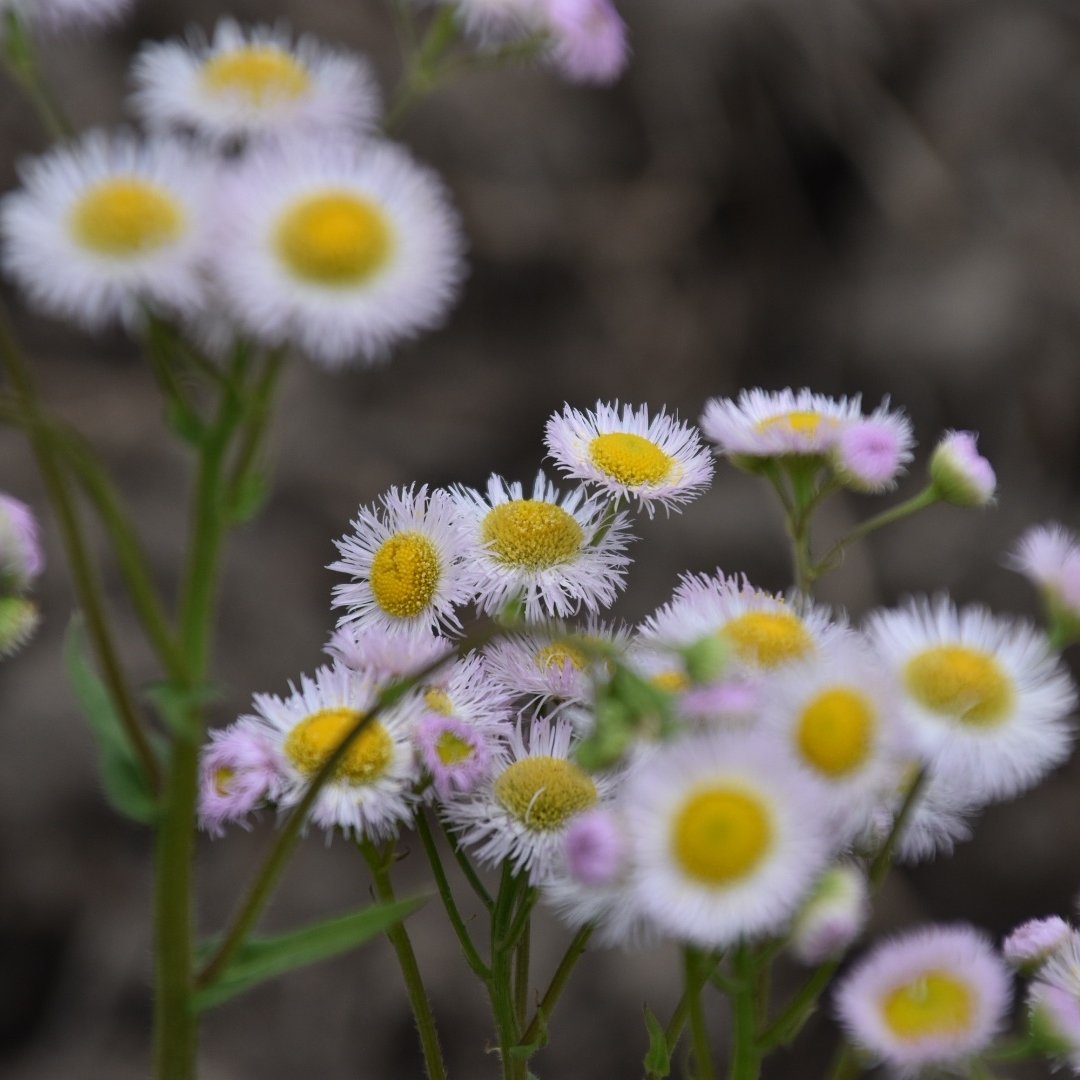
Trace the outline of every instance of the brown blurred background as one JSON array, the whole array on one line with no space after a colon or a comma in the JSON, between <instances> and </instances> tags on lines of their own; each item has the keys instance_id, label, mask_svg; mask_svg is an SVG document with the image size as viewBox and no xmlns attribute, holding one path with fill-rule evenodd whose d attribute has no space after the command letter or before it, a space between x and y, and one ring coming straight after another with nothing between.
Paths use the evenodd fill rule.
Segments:
<instances>
[{"instance_id":1,"label":"brown blurred background","mask_svg":"<svg viewBox=\"0 0 1080 1080\"><path fill-rule=\"evenodd\" d=\"M316 665L328 630L331 545L357 507L396 482L481 482L491 469L527 480L540 463L543 420L565 401L587 407L600 398L666 405L693 419L708 396L789 385L892 399L909 410L925 448L944 427L976 428L1001 477L1000 507L984 513L938 508L875 539L820 590L855 615L910 591L943 589L1011 611L1034 612L1030 589L1001 566L1002 553L1029 522L1054 518L1080 526L1080 10L1069 0L624 0L636 55L630 73L612 90L571 88L541 69L468 75L418 108L402 137L445 176L465 216L472 249L469 286L448 327L400 353L388 367L333 376L300 362L288 371L273 447L276 492L260 520L234 536L225 582L215 674L225 693L213 721L226 724L257 690L283 690L287 679ZM0 669L0 1074L13 1080L124 1080L149 1075L150 836L116 818L101 798L92 743L62 676L59 651L73 604L51 517L46 516L45 626L30 650ZM267 986L209 1016L203 1046L206 1080L419 1077L420 1065L404 994L388 947L382 943ZM964 917L999 935L1022 918L1071 910L1080 879L1080 765L1074 763L1021 801L993 809L954 859L894 875L880 906L879 928ZM172 589L185 533L188 463L165 435L150 373L121 336L89 341L18 309L18 324L50 403L100 447L132 502L162 581ZM788 562L777 512L754 482L722 466L714 489L679 517L644 524L622 616L636 619L665 599L681 569L747 571L760 586L785 587ZM666 1016L678 991L676 957L664 950L639 956L591 953L553 1022L553 1044L534 1064L545 1080L637 1077L644 1046L642 1003ZM54 43L48 57L56 87L80 126L112 125L122 119L126 64L140 38L164 39L225 12L212 1L145 0L125 27L107 37ZM496 1076L484 1006L435 903L410 922L456 1078ZM249 0L230 9L240 19L276 19L368 53L389 89L399 69L389 18L378 0ZM350 847L308 839L266 924L282 928L348 909L367 898L366 869ZM266 827L199 848L203 927L220 926L270 836ZM31 113L7 82L0 82L0 190L14 186L13 160L44 147ZM40 483L22 440L0 430L0 487L45 509ZM770 1064L767 1077L820 1077L831 1026L816 1021L801 1052ZM142 684L156 676L126 607L117 604L131 675ZM837 499L821 517L825 535L869 512L865 499ZM536 966L549 972L568 935L546 922ZM415 854L401 869L402 890L426 880Z\"/></svg>"}]
</instances>

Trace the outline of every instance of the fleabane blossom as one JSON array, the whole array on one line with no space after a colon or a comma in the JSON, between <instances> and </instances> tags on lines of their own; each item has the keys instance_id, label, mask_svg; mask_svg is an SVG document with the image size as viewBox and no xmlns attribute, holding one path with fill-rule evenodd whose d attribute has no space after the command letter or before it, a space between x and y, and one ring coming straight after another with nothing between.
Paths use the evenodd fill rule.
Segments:
<instances>
[{"instance_id":1,"label":"fleabane blossom","mask_svg":"<svg viewBox=\"0 0 1080 1080\"><path fill-rule=\"evenodd\" d=\"M456 715L432 711L422 717L416 728L415 742L420 762L431 779L434 792L444 800L456 795L467 795L476 789L490 771L494 748L498 740L493 728L468 721Z\"/></svg>"},{"instance_id":2,"label":"fleabane blossom","mask_svg":"<svg viewBox=\"0 0 1080 1080\"><path fill-rule=\"evenodd\" d=\"M775 741L756 734L724 732L693 736L662 745L638 759L623 785L616 806L626 824L632 868L629 886L636 903L667 936L707 948L721 948L737 941L780 931L793 916L835 850L827 819L819 810L813 785L795 769L778 767Z\"/></svg>"},{"instance_id":3,"label":"fleabane blossom","mask_svg":"<svg viewBox=\"0 0 1080 1080\"><path fill-rule=\"evenodd\" d=\"M0 594L10 591L21 593L27 590L44 569L44 556L39 536L36 518L28 505L13 497L0 493Z\"/></svg>"},{"instance_id":4,"label":"fleabane blossom","mask_svg":"<svg viewBox=\"0 0 1080 1080\"><path fill-rule=\"evenodd\" d=\"M582 412L567 406L546 423L545 444L557 467L571 478L594 485L609 497L635 501L651 516L657 506L676 509L700 495L710 484L714 469L712 457L693 428L662 410L650 419L647 407L618 406L598 402L595 411Z\"/></svg>"},{"instance_id":5,"label":"fleabane blossom","mask_svg":"<svg viewBox=\"0 0 1080 1080\"><path fill-rule=\"evenodd\" d=\"M1031 527L1021 536L1009 558L1008 566L1029 578L1043 593L1053 614L1080 625L1080 543L1075 536L1057 523Z\"/></svg>"},{"instance_id":6,"label":"fleabane blossom","mask_svg":"<svg viewBox=\"0 0 1080 1080\"><path fill-rule=\"evenodd\" d=\"M414 675L445 658L453 651L454 642L432 631L428 625L409 622L403 624L385 625L378 621L368 620L360 625L354 622L345 622L334 631L323 650L331 659L352 670L369 675L378 681L393 681Z\"/></svg>"},{"instance_id":7,"label":"fleabane blossom","mask_svg":"<svg viewBox=\"0 0 1080 1080\"><path fill-rule=\"evenodd\" d=\"M801 963L814 966L839 957L848 950L864 928L870 913L869 888L865 874L852 864L842 863L830 868L818 881L810 897L796 916L792 927L790 948L793 954Z\"/></svg>"},{"instance_id":8,"label":"fleabane blossom","mask_svg":"<svg viewBox=\"0 0 1080 1080\"><path fill-rule=\"evenodd\" d=\"M58 32L67 30L97 27L118 21L126 15L133 6L133 0L0 0L0 15L6 12L12 12L47 31Z\"/></svg>"},{"instance_id":9,"label":"fleabane blossom","mask_svg":"<svg viewBox=\"0 0 1080 1080\"><path fill-rule=\"evenodd\" d=\"M178 144L164 140L138 141L130 135L92 132L72 143L60 145L41 157L19 166L23 187L0 201L0 264L38 310L96 331L114 321L137 324L147 303L171 313L188 314L202 307L205 299L204 265L210 246L210 166Z\"/></svg>"},{"instance_id":10,"label":"fleabane blossom","mask_svg":"<svg viewBox=\"0 0 1080 1080\"><path fill-rule=\"evenodd\" d=\"M1027 1002L1031 1032L1046 1055L1069 1068L1074 1075L1080 1075L1080 995L1075 991L1037 978L1030 984Z\"/></svg>"},{"instance_id":11,"label":"fleabane blossom","mask_svg":"<svg viewBox=\"0 0 1080 1080\"><path fill-rule=\"evenodd\" d=\"M627 27L611 0L539 0L550 42L548 52L551 64L569 80L582 83L608 84L614 82L625 70L630 54Z\"/></svg>"},{"instance_id":12,"label":"fleabane blossom","mask_svg":"<svg viewBox=\"0 0 1080 1080\"><path fill-rule=\"evenodd\" d=\"M527 874L531 884L541 884L551 876L562 858L567 830L578 814L605 804L615 782L608 776L588 773L573 761L574 731L571 722L558 717L552 721L541 719L514 728L505 747L501 748L485 782L468 797L448 800L441 809L448 823L481 864L496 865L508 862L516 874Z\"/></svg>"},{"instance_id":13,"label":"fleabane blossom","mask_svg":"<svg viewBox=\"0 0 1080 1080\"><path fill-rule=\"evenodd\" d=\"M200 762L199 821L200 827L214 837L223 836L225 823L236 823L248 828L246 820L251 812L273 798L283 774L283 765L273 738L255 721L246 718L225 729L211 732L208 745L203 749Z\"/></svg>"},{"instance_id":14,"label":"fleabane blossom","mask_svg":"<svg viewBox=\"0 0 1080 1080\"><path fill-rule=\"evenodd\" d=\"M911 422L901 413L890 411L883 405L871 417L853 422L840 431L832 453L831 463L834 473L845 487L865 494L874 494L892 490L912 459L914 440Z\"/></svg>"},{"instance_id":15,"label":"fleabane blossom","mask_svg":"<svg viewBox=\"0 0 1080 1080\"><path fill-rule=\"evenodd\" d=\"M958 610L945 596L933 601L911 601L905 608L872 614L867 629L878 655L895 674L902 693L901 708L919 756L929 764L937 779L961 795L986 802L1012 797L1035 784L1068 755L1074 734L1072 717L1077 694L1068 673L1043 634L1025 622L996 617L982 607L973 606Z\"/></svg>"},{"instance_id":16,"label":"fleabane blossom","mask_svg":"<svg viewBox=\"0 0 1080 1080\"><path fill-rule=\"evenodd\" d=\"M771 672L818 655L825 646L847 632L841 625L834 622L823 608L804 602L790 603L781 597L755 588L744 578L728 576L717 570L716 575L686 574L681 577L671 601L659 609L642 624L640 635L643 644L671 648L689 647L711 635L719 635L731 650L733 674Z\"/></svg>"},{"instance_id":17,"label":"fleabane blossom","mask_svg":"<svg viewBox=\"0 0 1080 1080\"><path fill-rule=\"evenodd\" d=\"M979 453L977 446L978 435L964 431L951 431L944 435L931 455L929 470L932 483L941 500L963 507L983 507L993 502L997 484L995 471L988 460Z\"/></svg>"},{"instance_id":18,"label":"fleabane blossom","mask_svg":"<svg viewBox=\"0 0 1080 1080\"><path fill-rule=\"evenodd\" d=\"M836 993L836 1009L851 1041L901 1075L914 1076L929 1068L959 1069L987 1048L1004 1024L1011 1001L1011 975L985 936L967 925L933 927L910 932L879 945L844 978Z\"/></svg>"},{"instance_id":19,"label":"fleabane blossom","mask_svg":"<svg viewBox=\"0 0 1080 1080\"><path fill-rule=\"evenodd\" d=\"M1006 937L1002 945L1002 953L1007 962L1024 974L1034 974L1077 934L1070 925L1057 915L1043 918L1031 919L1017 927Z\"/></svg>"},{"instance_id":20,"label":"fleabane blossom","mask_svg":"<svg viewBox=\"0 0 1080 1080\"><path fill-rule=\"evenodd\" d=\"M467 36L482 46L491 46L541 33L545 26L539 0L442 0L443 4L452 6L456 17L461 23Z\"/></svg>"},{"instance_id":21,"label":"fleabane blossom","mask_svg":"<svg viewBox=\"0 0 1080 1080\"><path fill-rule=\"evenodd\" d=\"M532 622L548 617L565 618L583 608L591 614L611 605L624 586L629 558L623 553L631 539L625 514L610 515L606 503L578 487L561 496L541 471L527 497L520 482L509 483L493 474L484 493L459 486L454 494L458 512L472 543L469 580L481 612L493 615L518 598L523 603L525 619Z\"/></svg>"},{"instance_id":22,"label":"fleabane blossom","mask_svg":"<svg viewBox=\"0 0 1080 1080\"><path fill-rule=\"evenodd\" d=\"M420 776L411 736L423 709L417 698L407 698L364 723L310 811L310 821L327 830L339 829L358 838L385 839L412 820L416 803L415 786ZM311 677L303 676L287 697L258 693L254 698L254 712L243 720L268 739L281 762L281 776L274 800L281 809L299 804L310 781L328 761L339 745L376 705L379 688L374 680L341 667L322 667Z\"/></svg>"},{"instance_id":23,"label":"fleabane blossom","mask_svg":"<svg viewBox=\"0 0 1080 1080\"><path fill-rule=\"evenodd\" d=\"M223 186L213 269L225 301L247 334L274 348L291 343L328 368L385 359L392 346L442 324L458 294L464 271L461 222L440 179L394 144L372 141L363 143L328 137L293 140L255 150L232 172Z\"/></svg>"},{"instance_id":24,"label":"fleabane blossom","mask_svg":"<svg viewBox=\"0 0 1080 1080\"><path fill-rule=\"evenodd\" d=\"M391 488L374 507L361 507L350 532L335 543L341 557L328 568L347 575L353 580L333 587L334 606L347 609L340 622L365 627L371 624L386 627L419 628L460 627L455 608L469 601L474 594L466 559L470 550L468 537L457 521L455 503L446 491L423 487Z\"/></svg>"},{"instance_id":25,"label":"fleabane blossom","mask_svg":"<svg viewBox=\"0 0 1080 1080\"><path fill-rule=\"evenodd\" d=\"M169 42L146 45L133 63L134 107L149 126L192 130L216 143L269 136L284 137L317 133L342 137L371 134L380 113L380 92L366 63L352 54L320 44L306 35L296 40L280 27L258 26L245 29L229 18L218 22L210 41L194 30L186 43Z\"/></svg>"}]
</instances>

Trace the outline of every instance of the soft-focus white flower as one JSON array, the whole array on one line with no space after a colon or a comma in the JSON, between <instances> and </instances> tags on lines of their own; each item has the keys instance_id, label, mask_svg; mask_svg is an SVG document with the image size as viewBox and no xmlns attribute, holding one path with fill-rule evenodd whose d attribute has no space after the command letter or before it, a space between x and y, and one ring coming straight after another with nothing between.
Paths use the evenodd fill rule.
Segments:
<instances>
[{"instance_id":1,"label":"soft-focus white flower","mask_svg":"<svg viewBox=\"0 0 1080 1080\"><path fill-rule=\"evenodd\" d=\"M414 675L447 656L453 651L454 643L450 640L432 632L427 625L411 623L387 625L369 620L362 625L344 623L335 630L323 651L335 661L355 671L369 675L379 682L395 680Z\"/></svg>"},{"instance_id":2,"label":"soft-focus white flower","mask_svg":"<svg viewBox=\"0 0 1080 1080\"><path fill-rule=\"evenodd\" d=\"M114 321L136 322L145 303L159 305L170 312L189 313L202 307L205 295L202 271L210 240L209 187L211 176L207 166L178 144L163 141L139 142L126 135L109 136L95 131L70 144L64 144L19 167L24 187L0 200L0 254L4 270L22 289L31 303L48 314L72 320L92 330Z\"/></svg>"},{"instance_id":3,"label":"soft-focus white flower","mask_svg":"<svg viewBox=\"0 0 1080 1080\"><path fill-rule=\"evenodd\" d=\"M842 863L829 869L818 881L809 899L795 918L791 932L790 949L799 962L809 965L817 965L839 957L845 953L862 931L869 917L870 907L868 882L863 871L848 863Z\"/></svg>"},{"instance_id":4,"label":"soft-focus white flower","mask_svg":"<svg viewBox=\"0 0 1080 1080\"><path fill-rule=\"evenodd\" d=\"M1023 973L1030 975L1040 968L1063 946L1075 937L1076 932L1065 920L1057 916L1029 920L1015 928L1002 943L1002 955L1012 966Z\"/></svg>"},{"instance_id":5,"label":"soft-focus white flower","mask_svg":"<svg viewBox=\"0 0 1080 1080\"><path fill-rule=\"evenodd\" d=\"M133 5L133 0L0 0L0 14L11 11L48 31L60 31L99 26L117 21L127 14Z\"/></svg>"},{"instance_id":6,"label":"soft-focus white flower","mask_svg":"<svg viewBox=\"0 0 1080 1080\"><path fill-rule=\"evenodd\" d=\"M145 45L133 63L134 106L149 126L190 128L217 142L269 135L277 137L318 133L346 137L373 132L380 109L379 90L366 63L352 54L320 44L306 35L296 41L280 27L261 26L245 29L229 18L218 22L210 42L198 31L192 32L187 43L170 42Z\"/></svg>"},{"instance_id":7,"label":"soft-focus white flower","mask_svg":"<svg viewBox=\"0 0 1080 1080\"><path fill-rule=\"evenodd\" d=\"M914 441L911 423L902 413L887 411L884 405L871 416L842 428L832 454L832 468L843 485L857 491L870 494L892 490L911 459Z\"/></svg>"},{"instance_id":8,"label":"soft-focus white flower","mask_svg":"<svg viewBox=\"0 0 1080 1080\"><path fill-rule=\"evenodd\" d=\"M1052 615L1062 618L1069 624L1080 624L1080 542L1075 535L1055 523L1031 527L1020 538L1009 560L1009 565L1015 570L1025 575L1039 587L1048 601Z\"/></svg>"}]
</instances>

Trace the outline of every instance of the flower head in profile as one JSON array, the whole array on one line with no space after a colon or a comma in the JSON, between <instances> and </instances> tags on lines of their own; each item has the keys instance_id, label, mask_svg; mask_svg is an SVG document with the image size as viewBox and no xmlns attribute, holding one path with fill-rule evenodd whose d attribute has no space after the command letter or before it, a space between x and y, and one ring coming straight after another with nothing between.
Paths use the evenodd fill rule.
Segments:
<instances>
[{"instance_id":1,"label":"flower head in profile","mask_svg":"<svg viewBox=\"0 0 1080 1080\"><path fill-rule=\"evenodd\" d=\"M901 1074L913 1076L928 1068L959 1068L987 1048L1005 1021L1011 1000L1011 975L985 936L966 925L932 927L903 935L876 947L844 979L836 994L837 1011L851 1041Z\"/></svg>"},{"instance_id":2,"label":"flower head in profile","mask_svg":"<svg viewBox=\"0 0 1080 1080\"><path fill-rule=\"evenodd\" d=\"M699 496L708 486L713 476L713 460L694 429L661 411L650 420L647 407L632 408L598 402L595 411L582 412L566 405L562 413L552 416L547 423L545 441L550 456L567 476L594 485L610 497L636 500L651 516L655 507L677 508Z\"/></svg>"},{"instance_id":3,"label":"flower head in profile","mask_svg":"<svg viewBox=\"0 0 1080 1080\"><path fill-rule=\"evenodd\" d=\"M1069 631L1080 632L1080 540L1057 523L1031 527L1021 536L1010 557L1008 565L1031 580L1043 593L1052 616L1063 620Z\"/></svg>"},{"instance_id":4,"label":"flower head in profile","mask_svg":"<svg viewBox=\"0 0 1080 1080\"><path fill-rule=\"evenodd\" d=\"M569 80L582 83L608 84L614 82L625 70L630 54L627 27L611 0L539 0L550 42L549 53L551 64Z\"/></svg>"},{"instance_id":5,"label":"flower head in profile","mask_svg":"<svg viewBox=\"0 0 1080 1080\"><path fill-rule=\"evenodd\" d=\"M903 414L889 410L884 404L870 417L853 422L840 431L832 455L832 468L843 486L862 493L873 494L891 490L911 460L914 441L911 423Z\"/></svg>"},{"instance_id":6,"label":"flower head in profile","mask_svg":"<svg viewBox=\"0 0 1080 1080\"><path fill-rule=\"evenodd\" d=\"M1014 929L1005 939L1002 945L1002 955L1015 969L1027 974L1032 974L1038 970L1076 936L1076 932L1065 920L1057 916L1029 920Z\"/></svg>"},{"instance_id":7,"label":"flower head in profile","mask_svg":"<svg viewBox=\"0 0 1080 1080\"><path fill-rule=\"evenodd\" d=\"M366 64L356 56L320 44L305 35L295 42L281 27L243 28L229 18L218 22L211 41L194 31L187 43L171 42L146 45L133 63L134 107L151 127L191 129L215 142L265 136L309 135L315 132L346 137L373 132L380 108L378 87Z\"/></svg>"},{"instance_id":8,"label":"flower head in profile","mask_svg":"<svg viewBox=\"0 0 1080 1080\"><path fill-rule=\"evenodd\" d=\"M931 481L941 500L963 507L983 507L993 502L997 484L995 472L989 461L979 453L977 446L978 435L964 431L952 431L945 434L932 454L929 467Z\"/></svg>"},{"instance_id":9,"label":"flower head in profile","mask_svg":"<svg viewBox=\"0 0 1080 1080\"><path fill-rule=\"evenodd\" d=\"M213 837L223 836L225 823L236 823L247 827L246 820L251 812L273 798L282 776L282 764L274 739L257 723L249 718L240 721L223 730L211 732L209 742L202 752L200 768L199 821L201 827Z\"/></svg>"},{"instance_id":10,"label":"flower head in profile","mask_svg":"<svg viewBox=\"0 0 1080 1080\"><path fill-rule=\"evenodd\" d=\"M41 573L44 567L44 556L38 532L37 521L29 506L13 497L0 493L0 594L11 592L21 593L26 591Z\"/></svg>"}]
</instances>

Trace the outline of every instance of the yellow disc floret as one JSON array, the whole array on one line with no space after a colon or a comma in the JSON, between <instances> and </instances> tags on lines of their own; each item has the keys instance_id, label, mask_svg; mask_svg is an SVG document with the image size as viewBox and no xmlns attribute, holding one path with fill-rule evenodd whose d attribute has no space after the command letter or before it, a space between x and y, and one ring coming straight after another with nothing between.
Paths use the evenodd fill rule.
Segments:
<instances>
[{"instance_id":1,"label":"yellow disc floret","mask_svg":"<svg viewBox=\"0 0 1080 1080\"><path fill-rule=\"evenodd\" d=\"M686 801L673 823L672 838L676 860L687 876L707 886L729 886L751 875L770 851L773 841L773 826L769 809L758 796L735 787L718 787L700 790Z\"/></svg>"},{"instance_id":2,"label":"yellow disc floret","mask_svg":"<svg viewBox=\"0 0 1080 1080\"><path fill-rule=\"evenodd\" d=\"M347 287L364 283L386 266L392 252L394 240L392 226L382 208L370 200L345 191L328 191L302 200L287 211L278 223L276 234L277 250L289 270L299 278L322 286Z\"/></svg>"},{"instance_id":3,"label":"yellow disc floret","mask_svg":"<svg viewBox=\"0 0 1080 1080\"><path fill-rule=\"evenodd\" d=\"M482 527L483 540L498 561L510 566L533 571L545 570L572 560L580 551L584 541L584 531L571 514L557 505L533 499L518 499L496 506L485 515Z\"/></svg>"},{"instance_id":4,"label":"yellow disc floret","mask_svg":"<svg viewBox=\"0 0 1080 1080\"><path fill-rule=\"evenodd\" d=\"M183 208L167 190L155 184L136 178L116 178L101 183L89 190L73 207L71 225L75 237L80 244L98 254L119 258L136 256L155 251L177 240L185 229L185 216Z\"/></svg>"},{"instance_id":5,"label":"yellow disc floret","mask_svg":"<svg viewBox=\"0 0 1080 1080\"><path fill-rule=\"evenodd\" d=\"M782 611L755 611L736 617L723 627L722 633L728 639L740 661L767 669L775 668L807 656L814 651L813 639L802 621L794 614Z\"/></svg>"},{"instance_id":6,"label":"yellow disc floret","mask_svg":"<svg viewBox=\"0 0 1080 1080\"><path fill-rule=\"evenodd\" d=\"M392 536L381 545L373 559L369 582L376 602L387 615L404 619L417 617L427 610L437 591L441 575L441 567L438 553L433 543L423 534L416 532L402 532Z\"/></svg>"},{"instance_id":7,"label":"yellow disc floret","mask_svg":"<svg viewBox=\"0 0 1080 1080\"><path fill-rule=\"evenodd\" d=\"M236 770L229 767L222 767L214 771L213 776L213 785L216 793L222 797L227 797L231 792L231 783L236 775Z\"/></svg>"},{"instance_id":8,"label":"yellow disc floret","mask_svg":"<svg viewBox=\"0 0 1080 1080\"><path fill-rule=\"evenodd\" d=\"M658 673L649 680L651 685L657 689L670 694L682 694L691 688L691 681L686 673L678 670L671 670Z\"/></svg>"},{"instance_id":9,"label":"yellow disc floret","mask_svg":"<svg viewBox=\"0 0 1080 1080\"><path fill-rule=\"evenodd\" d=\"M509 766L494 783L494 794L499 803L530 830L542 832L560 829L575 815L593 806L597 801L596 787L590 776L575 764L565 759L543 756L525 758Z\"/></svg>"},{"instance_id":10,"label":"yellow disc floret","mask_svg":"<svg viewBox=\"0 0 1080 1080\"><path fill-rule=\"evenodd\" d=\"M756 430L762 433L779 429L785 429L797 435L809 437L816 435L823 424L835 425L835 420L812 411L792 411L759 421L756 426Z\"/></svg>"},{"instance_id":11,"label":"yellow disc floret","mask_svg":"<svg viewBox=\"0 0 1080 1080\"><path fill-rule=\"evenodd\" d=\"M798 745L803 757L813 768L831 778L841 778L858 769L870 757L876 726L876 712L865 695L851 688L837 687L820 694L804 709L796 732Z\"/></svg>"},{"instance_id":12,"label":"yellow disc floret","mask_svg":"<svg viewBox=\"0 0 1080 1080\"><path fill-rule=\"evenodd\" d=\"M947 972L931 970L890 992L881 1005L885 1021L892 1032L901 1039L909 1042L960 1035L968 1031L974 1019L976 999L969 985Z\"/></svg>"},{"instance_id":13,"label":"yellow disc floret","mask_svg":"<svg viewBox=\"0 0 1080 1080\"><path fill-rule=\"evenodd\" d=\"M294 727L285 740L284 751L291 763L307 777L318 772L345 737L363 716L358 711L342 708L323 710L307 717ZM367 724L353 741L334 774L335 780L359 786L372 783L382 776L393 759L393 741L383 725L376 720Z\"/></svg>"},{"instance_id":14,"label":"yellow disc floret","mask_svg":"<svg viewBox=\"0 0 1080 1080\"><path fill-rule=\"evenodd\" d=\"M457 764L472 757L475 751L474 746L464 739L450 731L445 731L439 737L435 746L435 751L441 763L447 766Z\"/></svg>"},{"instance_id":15,"label":"yellow disc floret","mask_svg":"<svg viewBox=\"0 0 1080 1080\"><path fill-rule=\"evenodd\" d=\"M553 668L563 668L568 665L579 672L587 667L587 657L581 650L563 642L556 642L543 647L535 654L534 661L536 667L545 672Z\"/></svg>"},{"instance_id":16,"label":"yellow disc floret","mask_svg":"<svg viewBox=\"0 0 1080 1080\"><path fill-rule=\"evenodd\" d=\"M431 687L424 694L425 704L434 712L447 717L452 716L454 711L453 703L447 692L439 688Z\"/></svg>"},{"instance_id":17,"label":"yellow disc floret","mask_svg":"<svg viewBox=\"0 0 1080 1080\"><path fill-rule=\"evenodd\" d=\"M208 61L202 70L202 84L204 91L214 97L225 96L237 97L257 106L299 99L307 93L311 84L310 77L304 67L286 51L270 45L253 45L222 54Z\"/></svg>"},{"instance_id":18,"label":"yellow disc floret","mask_svg":"<svg viewBox=\"0 0 1080 1080\"><path fill-rule=\"evenodd\" d=\"M932 648L918 654L908 662L904 675L907 689L917 701L929 710L977 727L991 726L1004 720L1014 706L1015 690L1012 680L992 655L965 646L949 645Z\"/></svg>"},{"instance_id":19,"label":"yellow disc floret","mask_svg":"<svg viewBox=\"0 0 1080 1080\"><path fill-rule=\"evenodd\" d=\"M675 464L674 459L649 440L633 433L610 433L599 435L590 442L589 456L593 464L603 472L621 484L631 487L639 487L659 484L669 477Z\"/></svg>"}]
</instances>

